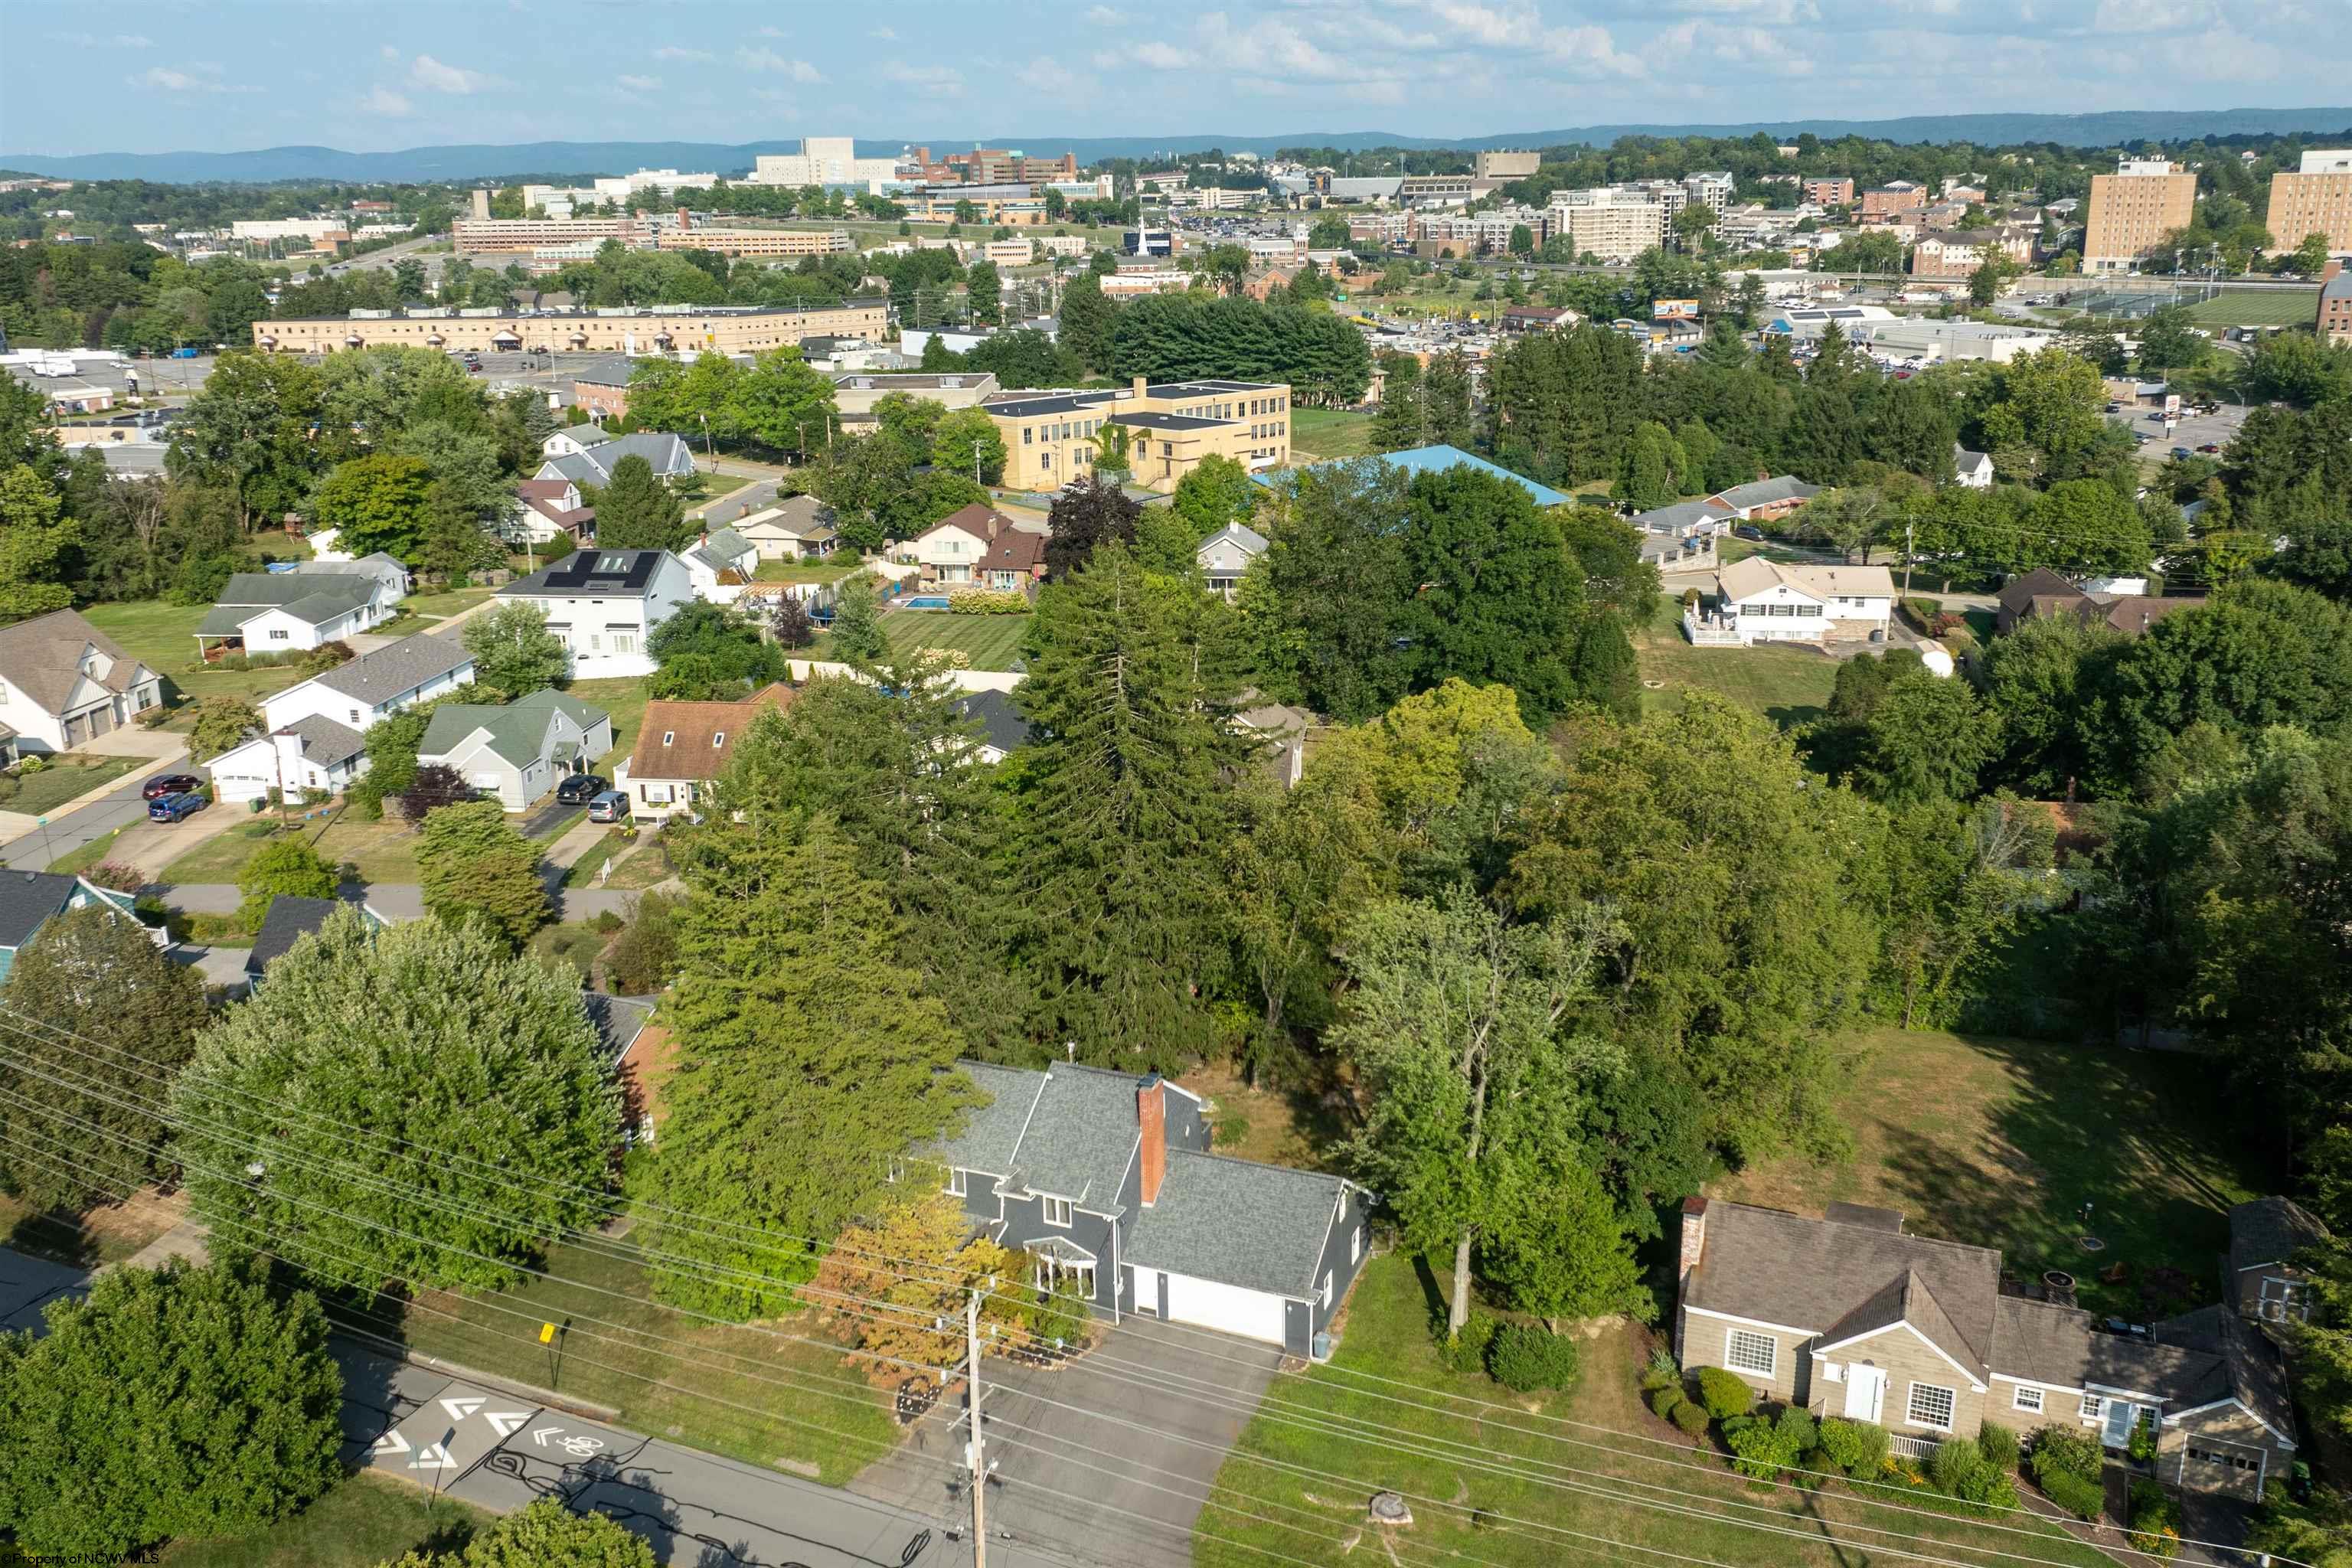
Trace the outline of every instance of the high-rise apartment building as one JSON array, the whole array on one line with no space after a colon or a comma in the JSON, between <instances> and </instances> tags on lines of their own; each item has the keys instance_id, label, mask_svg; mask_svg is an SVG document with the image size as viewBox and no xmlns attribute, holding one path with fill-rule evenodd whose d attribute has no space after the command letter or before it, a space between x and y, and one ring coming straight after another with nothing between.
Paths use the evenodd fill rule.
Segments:
<instances>
[{"instance_id":1,"label":"high-rise apartment building","mask_svg":"<svg viewBox=\"0 0 2352 1568\"><path fill-rule=\"evenodd\" d=\"M2352 256L2352 148L2305 152L2298 172L2281 171L2273 174L2266 223L2278 250L2295 250L2308 234L2326 235L2330 254Z\"/></svg>"},{"instance_id":2,"label":"high-rise apartment building","mask_svg":"<svg viewBox=\"0 0 2352 1568\"><path fill-rule=\"evenodd\" d=\"M1540 154L1536 151L1482 151L1475 154L1475 178L1481 181L1508 181L1534 175L1540 167Z\"/></svg>"},{"instance_id":3,"label":"high-rise apartment building","mask_svg":"<svg viewBox=\"0 0 2352 1568\"><path fill-rule=\"evenodd\" d=\"M2195 174L2166 160L2121 159L2116 174L2093 176L2086 216L2083 262L2084 272L2127 270L2152 252L2167 233L2188 226L2194 216L2197 179Z\"/></svg>"}]
</instances>

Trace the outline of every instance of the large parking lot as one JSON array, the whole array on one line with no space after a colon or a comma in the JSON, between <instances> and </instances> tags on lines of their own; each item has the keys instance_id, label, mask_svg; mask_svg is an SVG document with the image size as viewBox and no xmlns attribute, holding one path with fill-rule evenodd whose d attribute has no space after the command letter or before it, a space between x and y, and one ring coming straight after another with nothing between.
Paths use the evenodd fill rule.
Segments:
<instances>
[{"instance_id":1,"label":"large parking lot","mask_svg":"<svg viewBox=\"0 0 2352 1568\"><path fill-rule=\"evenodd\" d=\"M2161 418L2150 418L2151 410L2126 407L2108 417L2137 437L2147 437L2140 443L2141 456L2159 459L2168 456L2174 447L2183 447L2194 452L2205 444L2225 448L2235 437L2250 410L2244 405L2222 404L2218 412L2209 415L2185 414L2168 438Z\"/></svg>"}]
</instances>

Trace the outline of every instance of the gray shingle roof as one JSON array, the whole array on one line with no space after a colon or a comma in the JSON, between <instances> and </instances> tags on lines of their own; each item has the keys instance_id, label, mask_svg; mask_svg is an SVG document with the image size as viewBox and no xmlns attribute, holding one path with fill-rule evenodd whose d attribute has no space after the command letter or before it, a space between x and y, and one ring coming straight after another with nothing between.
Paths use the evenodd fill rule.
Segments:
<instances>
[{"instance_id":1,"label":"gray shingle roof","mask_svg":"<svg viewBox=\"0 0 2352 1568\"><path fill-rule=\"evenodd\" d=\"M541 472L551 466L559 473L575 482L603 487L610 482L613 468L630 456L646 458L657 476L686 472L693 467L691 456L681 437L672 433L642 431L597 442L583 452L549 458L541 465Z\"/></svg>"},{"instance_id":2,"label":"gray shingle roof","mask_svg":"<svg viewBox=\"0 0 2352 1568\"><path fill-rule=\"evenodd\" d=\"M1733 516L1732 512L1706 500L1678 502L1637 514L1632 521L1648 531L1663 533L1681 533L1696 525L1724 521Z\"/></svg>"},{"instance_id":3,"label":"gray shingle roof","mask_svg":"<svg viewBox=\"0 0 2352 1568\"><path fill-rule=\"evenodd\" d=\"M2231 1272L2285 1260L2300 1249L2326 1238L2330 1233L2323 1223L2287 1197L2267 1196L2239 1204L2230 1211L2231 1239L2229 1255Z\"/></svg>"},{"instance_id":4,"label":"gray shingle roof","mask_svg":"<svg viewBox=\"0 0 2352 1568\"><path fill-rule=\"evenodd\" d=\"M2234 1398L2283 1435L2292 1436L2294 1426L2284 1367L2276 1349L2222 1306L2208 1307L2155 1325L2153 1343L2096 1331L2087 1311L2004 1295L1998 1303L1996 1369L2006 1375L2066 1388L2092 1387L2152 1396L2175 1412Z\"/></svg>"},{"instance_id":5,"label":"gray shingle roof","mask_svg":"<svg viewBox=\"0 0 2352 1568\"><path fill-rule=\"evenodd\" d=\"M1791 476L1780 476L1737 486L1719 493L1720 500L1732 507L1744 509L1791 500L1806 500L1819 494L1822 487L1809 484Z\"/></svg>"},{"instance_id":6,"label":"gray shingle roof","mask_svg":"<svg viewBox=\"0 0 2352 1568\"><path fill-rule=\"evenodd\" d=\"M988 689L969 695L957 701L960 715L979 724L985 744L1007 753L1029 743L1030 727L1027 720L1015 711L1006 693Z\"/></svg>"},{"instance_id":7,"label":"gray shingle roof","mask_svg":"<svg viewBox=\"0 0 2352 1568\"><path fill-rule=\"evenodd\" d=\"M967 1110L962 1131L932 1146L950 1165L1003 1178L1011 1173L1015 1150L1045 1078L1042 1072L965 1060L958 1066L991 1100Z\"/></svg>"},{"instance_id":8,"label":"gray shingle roof","mask_svg":"<svg viewBox=\"0 0 2352 1568\"><path fill-rule=\"evenodd\" d=\"M1018 1149L1011 1179L1031 1191L1066 1197L1097 1213L1119 1215L1118 1189L1140 1138L1135 1102L1139 1079L1136 1075L1059 1064L1046 1070L1045 1084Z\"/></svg>"},{"instance_id":9,"label":"gray shingle roof","mask_svg":"<svg viewBox=\"0 0 2352 1568\"><path fill-rule=\"evenodd\" d=\"M21 948L43 922L63 910L78 884L75 876L42 872L0 870L0 948Z\"/></svg>"},{"instance_id":10,"label":"gray shingle roof","mask_svg":"<svg viewBox=\"0 0 2352 1568\"><path fill-rule=\"evenodd\" d=\"M1685 1289L1685 1304L1819 1332L1832 1327L1909 1273L1916 1273L1961 1342L1940 1345L1982 1377L1991 1346L2001 1256L1997 1251L1714 1199L1706 1207L1705 1254Z\"/></svg>"},{"instance_id":11,"label":"gray shingle roof","mask_svg":"<svg viewBox=\"0 0 2352 1568\"><path fill-rule=\"evenodd\" d=\"M1325 1240L1346 1184L1338 1177L1171 1148L1165 1179L1155 1204L1140 1211L1124 1251L1133 1264L1248 1289L1303 1299L1313 1294Z\"/></svg>"},{"instance_id":12,"label":"gray shingle roof","mask_svg":"<svg viewBox=\"0 0 2352 1568\"><path fill-rule=\"evenodd\" d=\"M234 573L215 600L218 606L291 607L307 599L325 595L347 600L347 607L365 603L376 590L373 579L363 574L308 570L285 573Z\"/></svg>"},{"instance_id":13,"label":"gray shingle roof","mask_svg":"<svg viewBox=\"0 0 2352 1568\"><path fill-rule=\"evenodd\" d=\"M470 666L475 660L457 638L418 634L396 640L315 678L326 689L372 704L388 700L439 677Z\"/></svg>"},{"instance_id":14,"label":"gray shingle roof","mask_svg":"<svg viewBox=\"0 0 2352 1568\"><path fill-rule=\"evenodd\" d=\"M364 749L364 740L359 732L323 716L310 715L282 727L278 732L299 736L301 755L305 760L322 767L360 754Z\"/></svg>"},{"instance_id":15,"label":"gray shingle roof","mask_svg":"<svg viewBox=\"0 0 2352 1568\"><path fill-rule=\"evenodd\" d=\"M328 917L341 905L334 900L280 894L273 899L244 967L248 977L260 975L270 963L286 953L301 936L321 930Z\"/></svg>"},{"instance_id":16,"label":"gray shingle roof","mask_svg":"<svg viewBox=\"0 0 2352 1568\"><path fill-rule=\"evenodd\" d=\"M0 674L49 714L60 713L81 677L80 662L87 648L94 648L112 661L112 668L105 678L90 677L99 687L118 694L127 689L132 677L144 668L73 610L61 610L0 627Z\"/></svg>"}]
</instances>

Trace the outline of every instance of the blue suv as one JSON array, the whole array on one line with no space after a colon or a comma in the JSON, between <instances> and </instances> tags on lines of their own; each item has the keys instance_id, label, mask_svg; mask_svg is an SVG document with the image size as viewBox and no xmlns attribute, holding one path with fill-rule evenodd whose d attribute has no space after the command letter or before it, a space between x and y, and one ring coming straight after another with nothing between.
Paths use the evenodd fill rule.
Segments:
<instances>
[{"instance_id":1,"label":"blue suv","mask_svg":"<svg viewBox=\"0 0 2352 1568\"><path fill-rule=\"evenodd\" d=\"M162 796L149 803L149 816L152 821L178 822L202 809L208 804L201 795L191 793L179 793Z\"/></svg>"}]
</instances>

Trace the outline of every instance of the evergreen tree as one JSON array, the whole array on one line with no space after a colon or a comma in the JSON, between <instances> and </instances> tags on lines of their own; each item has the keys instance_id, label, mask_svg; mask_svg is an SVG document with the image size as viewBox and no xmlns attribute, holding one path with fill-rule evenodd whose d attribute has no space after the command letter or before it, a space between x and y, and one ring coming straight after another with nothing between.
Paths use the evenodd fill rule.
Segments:
<instances>
[{"instance_id":1,"label":"evergreen tree","mask_svg":"<svg viewBox=\"0 0 2352 1568\"><path fill-rule=\"evenodd\" d=\"M39 1023L8 1027L0 1058L0 1179L37 1210L71 1209L120 1198L149 1179L166 1137L164 1122L150 1107L158 1098L156 1074L170 1075L189 1058L196 1032L208 1021L202 984L194 971L167 962L138 922L115 910L92 906L50 918L16 957L4 998L8 1008Z\"/></svg>"},{"instance_id":2,"label":"evergreen tree","mask_svg":"<svg viewBox=\"0 0 2352 1568\"><path fill-rule=\"evenodd\" d=\"M1375 452L1408 450L1430 444L1422 366L1418 356L1389 351L1381 353L1378 361L1381 374L1381 400L1371 426L1370 444Z\"/></svg>"},{"instance_id":3,"label":"evergreen tree","mask_svg":"<svg viewBox=\"0 0 2352 1568\"><path fill-rule=\"evenodd\" d=\"M1466 448L1474 443L1471 372L1467 356L1457 347L1439 354L1432 361L1423 380L1421 391L1424 407L1424 444L1450 445Z\"/></svg>"},{"instance_id":4,"label":"evergreen tree","mask_svg":"<svg viewBox=\"0 0 2352 1568\"><path fill-rule=\"evenodd\" d=\"M878 667L888 654L888 644L879 623L879 609L871 575L858 571L839 583L828 648L834 658L861 670Z\"/></svg>"},{"instance_id":5,"label":"evergreen tree","mask_svg":"<svg viewBox=\"0 0 2352 1568\"><path fill-rule=\"evenodd\" d=\"M1045 590L1031 635L1031 671L1013 699L1039 737L1022 755L1027 806L1017 859L1039 993L1038 1036L1075 1043L1083 1059L1122 1067L1171 1066L1205 1052L1216 1035L1213 1018L1198 998L1221 943L1219 870L1231 825L1231 777L1246 754L1228 725L1236 695L1223 609L1184 584L1153 584L1124 544L1100 546L1085 568Z\"/></svg>"},{"instance_id":6,"label":"evergreen tree","mask_svg":"<svg viewBox=\"0 0 2352 1568\"><path fill-rule=\"evenodd\" d=\"M677 496L656 476L648 460L632 454L614 465L610 483L596 492L591 502L596 513L595 536L597 547L609 550L639 549L681 551L697 537L697 526L685 520L683 504Z\"/></svg>"},{"instance_id":7,"label":"evergreen tree","mask_svg":"<svg viewBox=\"0 0 2352 1568\"><path fill-rule=\"evenodd\" d=\"M789 1300L789 1284L808 1279L815 1256L797 1237L828 1240L880 1194L893 1161L953 1129L960 1109L974 1099L968 1080L951 1070L963 1047L940 1005L898 962L898 930L888 895L832 820L760 812L742 821L716 817L694 834L685 869L692 895L676 915L679 973L663 1010L677 1043L648 1186L659 1203L702 1216L691 1226L656 1223L656 1245L718 1267L770 1277L772 1288L703 1271L665 1270L657 1276L664 1296L703 1310L744 1318L772 1315ZM773 1230L767 1244L745 1234Z\"/></svg>"}]
</instances>

